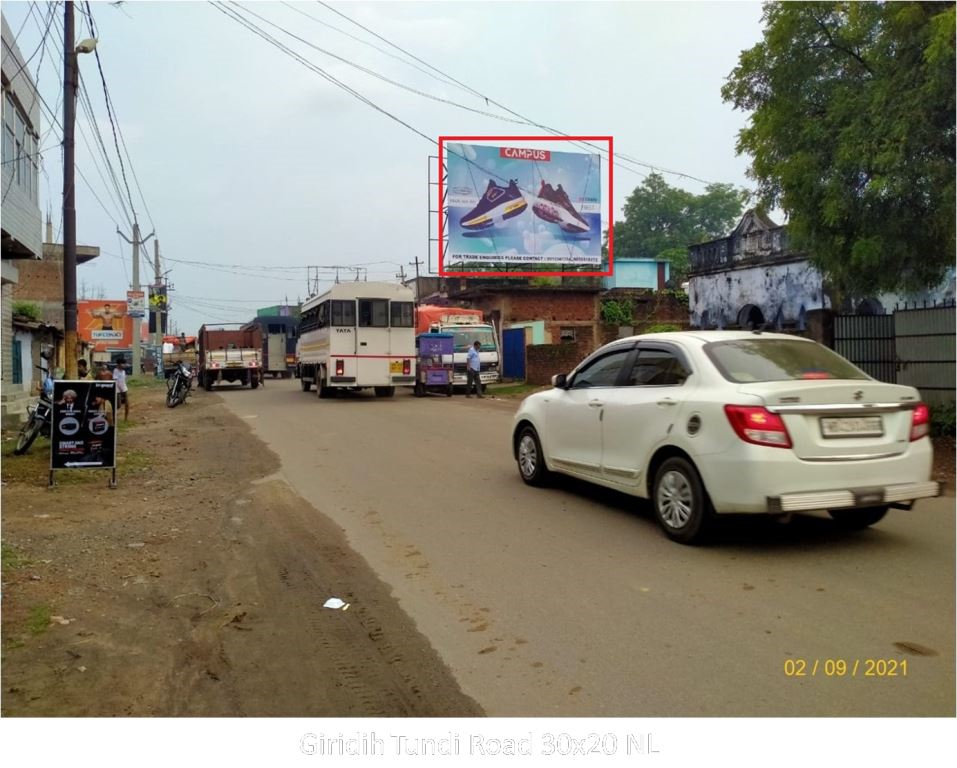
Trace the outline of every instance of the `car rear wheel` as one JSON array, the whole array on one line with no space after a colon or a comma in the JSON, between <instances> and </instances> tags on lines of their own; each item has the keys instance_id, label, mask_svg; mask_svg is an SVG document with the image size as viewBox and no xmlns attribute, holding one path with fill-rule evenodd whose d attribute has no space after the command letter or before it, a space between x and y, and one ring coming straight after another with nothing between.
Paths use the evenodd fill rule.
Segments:
<instances>
[{"instance_id":1,"label":"car rear wheel","mask_svg":"<svg viewBox=\"0 0 957 768\"><path fill-rule=\"evenodd\" d=\"M540 441L534 428L527 425L520 431L517 447L517 461L520 474L524 482L533 486L542 486L547 483L551 473L546 467Z\"/></svg>"},{"instance_id":2,"label":"car rear wheel","mask_svg":"<svg viewBox=\"0 0 957 768\"><path fill-rule=\"evenodd\" d=\"M682 457L673 457L664 461L655 475L653 501L656 518L667 536L677 542L687 544L700 542L706 535L713 513L699 475L691 463Z\"/></svg>"},{"instance_id":3,"label":"car rear wheel","mask_svg":"<svg viewBox=\"0 0 957 768\"><path fill-rule=\"evenodd\" d=\"M875 524L883 519L887 513L889 509L886 505L868 508L846 509L829 510L829 514L840 527L850 530L856 530L865 528Z\"/></svg>"}]
</instances>

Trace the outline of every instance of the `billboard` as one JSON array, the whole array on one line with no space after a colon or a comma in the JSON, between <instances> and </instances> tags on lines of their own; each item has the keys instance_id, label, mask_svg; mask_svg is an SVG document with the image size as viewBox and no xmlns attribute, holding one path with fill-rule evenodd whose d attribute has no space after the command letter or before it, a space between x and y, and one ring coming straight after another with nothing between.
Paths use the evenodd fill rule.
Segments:
<instances>
[{"instance_id":1,"label":"billboard","mask_svg":"<svg viewBox=\"0 0 957 768\"><path fill-rule=\"evenodd\" d=\"M559 269L589 267L599 269L602 262L602 182L598 155L519 146L515 144L477 145L449 140L444 146L447 172L445 205L447 213L447 241L439 272L466 272L491 265L523 265Z\"/></svg>"},{"instance_id":2,"label":"billboard","mask_svg":"<svg viewBox=\"0 0 957 768\"><path fill-rule=\"evenodd\" d=\"M78 302L78 315L77 320L78 336L93 345L94 351L101 352L118 348L131 348L133 340L132 319L127 309L127 300L82 300Z\"/></svg>"}]
</instances>

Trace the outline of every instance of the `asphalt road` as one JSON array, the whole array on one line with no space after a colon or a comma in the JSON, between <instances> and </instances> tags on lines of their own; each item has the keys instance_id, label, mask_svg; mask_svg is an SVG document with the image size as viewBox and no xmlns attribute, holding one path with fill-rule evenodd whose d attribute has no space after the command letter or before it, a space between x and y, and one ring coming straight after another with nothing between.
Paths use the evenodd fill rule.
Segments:
<instances>
[{"instance_id":1,"label":"asphalt road","mask_svg":"<svg viewBox=\"0 0 957 768\"><path fill-rule=\"evenodd\" d=\"M321 513L333 519L393 592L469 694L492 716L953 716L955 711L955 515L953 496L922 502L910 512L896 511L866 532L840 533L827 518L806 517L786 526L748 518L726 522L714 543L694 549L669 542L659 530L647 506L622 495L567 481L547 491L526 487L519 478L509 448L510 425L518 401L433 397L419 400L403 389L393 400L377 400L371 393L325 401L300 391L298 381L270 381L261 390L222 390L223 400L280 456L283 477Z\"/></svg>"}]
</instances>

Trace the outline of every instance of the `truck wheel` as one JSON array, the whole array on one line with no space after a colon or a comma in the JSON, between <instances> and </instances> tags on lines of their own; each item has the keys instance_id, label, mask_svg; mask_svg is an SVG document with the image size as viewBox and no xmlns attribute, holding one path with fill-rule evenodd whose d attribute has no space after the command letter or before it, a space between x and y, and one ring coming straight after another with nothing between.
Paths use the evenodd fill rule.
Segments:
<instances>
[{"instance_id":1,"label":"truck wheel","mask_svg":"<svg viewBox=\"0 0 957 768\"><path fill-rule=\"evenodd\" d=\"M257 377L253 376L250 379L249 384L251 389L256 389L259 385L259 381Z\"/></svg>"},{"instance_id":2,"label":"truck wheel","mask_svg":"<svg viewBox=\"0 0 957 768\"><path fill-rule=\"evenodd\" d=\"M213 382L213 377L208 374L204 378L203 383L204 389L208 392L212 390Z\"/></svg>"},{"instance_id":3,"label":"truck wheel","mask_svg":"<svg viewBox=\"0 0 957 768\"><path fill-rule=\"evenodd\" d=\"M310 392L312 382L300 376L300 384L302 392Z\"/></svg>"}]
</instances>

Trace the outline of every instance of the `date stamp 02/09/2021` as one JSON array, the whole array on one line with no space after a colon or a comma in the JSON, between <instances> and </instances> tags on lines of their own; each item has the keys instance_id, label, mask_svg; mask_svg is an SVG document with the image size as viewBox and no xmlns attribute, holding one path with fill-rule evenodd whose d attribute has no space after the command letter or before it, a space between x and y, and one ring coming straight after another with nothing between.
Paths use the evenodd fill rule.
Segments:
<instances>
[{"instance_id":1,"label":"date stamp 02/09/2021","mask_svg":"<svg viewBox=\"0 0 957 768\"><path fill-rule=\"evenodd\" d=\"M784 660L783 669L785 676L794 678L813 677L826 677L833 678L852 677L875 678L891 678L906 677L908 673L908 663L907 659L883 658L789 658Z\"/></svg>"}]
</instances>

